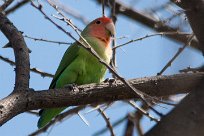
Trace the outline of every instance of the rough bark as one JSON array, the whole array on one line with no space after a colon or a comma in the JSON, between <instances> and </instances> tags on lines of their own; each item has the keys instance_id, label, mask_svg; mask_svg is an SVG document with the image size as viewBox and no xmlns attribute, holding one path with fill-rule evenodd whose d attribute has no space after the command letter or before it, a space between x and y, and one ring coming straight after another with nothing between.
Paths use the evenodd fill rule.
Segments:
<instances>
[{"instance_id":1,"label":"rough bark","mask_svg":"<svg viewBox=\"0 0 204 136\"><path fill-rule=\"evenodd\" d=\"M203 80L200 85L195 89L172 111L161 120L153 129L148 132L145 136L163 136L165 133L165 136L200 136L204 135L204 124L203 126L204 118L204 102L202 98L204 97L204 87Z\"/></svg>"},{"instance_id":2,"label":"rough bark","mask_svg":"<svg viewBox=\"0 0 204 136\"><path fill-rule=\"evenodd\" d=\"M0 12L0 29L2 32L7 38L12 46L12 47L14 51L16 66L15 70L16 74L14 91L20 91L18 90L24 91L28 89L29 87L29 76L30 68L29 70L30 65L29 60L29 56L28 49L22 35L12 23L4 14Z\"/></svg>"},{"instance_id":3,"label":"rough bark","mask_svg":"<svg viewBox=\"0 0 204 136\"><path fill-rule=\"evenodd\" d=\"M72 88L56 89L45 90L37 91L32 91L20 92L20 91L13 93L0 101L0 125L2 125L13 117L21 113L26 111L31 110L42 108L49 108L70 106L83 105L97 103L101 103L119 100L137 98L134 93L128 87L123 84L118 80L112 83L90 84ZM158 96L158 97L171 95L175 94L186 93L195 88L200 81L204 77L204 73L196 73L192 74L181 74L169 76L158 76L145 78L133 79L129 81L133 86L137 88L143 92L148 94L152 96Z\"/></svg>"}]
</instances>

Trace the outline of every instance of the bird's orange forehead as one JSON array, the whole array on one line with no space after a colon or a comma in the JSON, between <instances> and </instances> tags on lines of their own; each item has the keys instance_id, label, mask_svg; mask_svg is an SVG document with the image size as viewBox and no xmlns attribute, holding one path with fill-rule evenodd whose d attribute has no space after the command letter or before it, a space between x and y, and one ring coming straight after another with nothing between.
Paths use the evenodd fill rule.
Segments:
<instances>
[{"instance_id":1,"label":"bird's orange forehead","mask_svg":"<svg viewBox=\"0 0 204 136\"><path fill-rule=\"evenodd\" d=\"M112 21L113 20L107 17L100 17L102 18L98 18L91 22L93 22L100 21L106 24L107 23L111 23Z\"/></svg>"}]
</instances>

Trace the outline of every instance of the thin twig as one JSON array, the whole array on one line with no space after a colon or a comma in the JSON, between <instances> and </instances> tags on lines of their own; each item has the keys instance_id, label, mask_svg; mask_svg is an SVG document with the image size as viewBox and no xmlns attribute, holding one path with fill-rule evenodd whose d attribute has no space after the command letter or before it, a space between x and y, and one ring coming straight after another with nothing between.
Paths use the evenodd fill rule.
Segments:
<instances>
[{"instance_id":1,"label":"thin twig","mask_svg":"<svg viewBox=\"0 0 204 136\"><path fill-rule=\"evenodd\" d=\"M138 135L139 136L143 136L144 133L141 125L141 121L140 123L142 117L144 116L142 116L138 117L139 113L138 115L138 112L136 112L135 119L135 125ZM141 114L140 113L140 115L141 115ZM140 117L141 117L141 118L140 119Z\"/></svg>"},{"instance_id":2,"label":"thin twig","mask_svg":"<svg viewBox=\"0 0 204 136\"><path fill-rule=\"evenodd\" d=\"M143 116L144 115L139 112L139 111L135 111L134 116L135 126L138 133L138 136L143 136L144 133L141 126L141 120ZM142 103L141 107L145 110L149 110L149 107Z\"/></svg>"},{"instance_id":3,"label":"thin twig","mask_svg":"<svg viewBox=\"0 0 204 136\"><path fill-rule=\"evenodd\" d=\"M132 113L129 113L127 117L127 123L126 128L124 134L124 136L133 136L134 128L134 120L133 122L134 118L134 114L133 116Z\"/></svg>"},{"instance_id":4,"label":"thin twig","mask_svg":"<svg viewBox=\"0 0 204 136\"><path fill-rule=\"evenodd\" d=\"M54 77L54 75L50 73L46 72L44 72L36 68L30 68L30 72L31 71L35 73L39 74L43 77L52 77L50 78Z\"/></svg>"},{"instance_id":5,"label":"thin twig","mask_svg":"<svg viewBox=\"0 0 204 136\"><path fill-rule=\"evenodd\" d=\"M184 14L184 11L180 12L179 12L166 19L161 21L162 22L158 22L158 24L164 24L168 23L176 17L181 15Z\"/></svg>"},{"instance_id":6,"label":"thin twig","mask_svg":"<svg viewBox=\"0 0 204 136\"><path fill-rule=\"evenodd\" d=\"M0 55L0 59L3 61L8 63L12 66L16 65L15 64L15 62L7 58Z\"/></svg>"},{"instance_id":7,"label":"thin twig","mask_svg":"<svg viewBox=\"0 0 204 136\"><path fill-rule=\"evenodd\" d=\"M111 136L115 136L112 125L111 124L108 117L107 116L104 111L99 108L98 110L100 114L101 114L105 121L107 125L107 127L109 130L111 134Z\"/></svg>"},{"instance_id":8,"label":"thin twig","mask_svg":"<svg viewBox=\"0 0 204 136\"><path fill-rule=\"evenodd\" d=\"M172 62L180 55L187 46L190 46L192 40L194 36L194 34L192 34L189 38L186 44L181 48L180 47L174 56L173 56L171 60L169 60L169 61L162 69L158 74L157 72L157 75L161 75L167 68L171 66Z\"/></svg>"},{"instance_id":9,"label":"thin twig","mask_svg":"<svg viewBox=\"0 0 204 136\"><path fill-rule=\"evenodd\" d=\"M119 36L121 37L117 37L115 38L119 40L124 39L129 37L127 36Z\"/></svg>"},{"instance_id":10,"label":"thin twig","mask_svg":"<svg viewBox=\"0 0 204 136\"><path fill-rule=\"evenodd\" d=\"M102 2L102 15L104 18L105 14L105 0L101 0Z\"/></svg>"},{"instance_id":11,"label":"thin twig","mask_svg":"<svg viewBox=\"0 0 204 136\"><path fill-rule=\"evenodd\" d=\"M0 8L0 11L4 11L13 1L14 0L8 0L6 1L5 2Z\"/></svg>"},{"instance_id":12,"label":"thin twig","mask_svg":"<svg viewBox=\"0 0 204 136\"><path fill-rule=\"evenodd\" d=\"M23 0L19 2L17 2L17 4L5 11L6 15L7 15L15 11L25 5L29 2L31 1L29 0Z\"/></svg>"},{"instance_id":13,"label":"thin twig","mask_svg":"<svg viewBox=\"0 0 204 136\"><path fill-rule=\"evenodd\" d=\"M26 113L31 114L37 116L39 116L39 113L35 111L26 111Z\"/></svg>"},{"instance_id":14,"label":"thin twig","mask_svg":"<svg viewBox=\"0 0 204 136\"><path fill-rule=\"evenodd\" d=\"M187 73L192 72L193 73L200 72L204 72L204 66L200 66L202 67L194 68L188 67L184 69L178 71L180 72Z\"/></svg>"},{"instance_id":15,"label":"thin twig","mask_svg":"<svg viewBox=\"0 0 204 136\"><path fill-rule=\"evenodd\" d=\"M84 123L88 126L90 126L90 124L84 116L78 112L77 115L78 113L78 115Z\"/></svg>"},{"instance_id":16,"label":"thin twig","mask_svg":"<svg viewBox=\"0 0 204 136\"><path fill-rule=\"evenodd\" d=\"M54 5L58 5L56 6L65 13L72 16L73 17L77 19L86 25L89 23L89 20L78 11L74 9L72 8L74 7L70 7L67 5L58 0L59 1L54 0L53 2L53 0L51 1L49 0L49 2L47 1L45 1L49 3L50 2L54 4Z\"/></svg>"},{"instance_id":17,"label":"thin twig","mask_svg":"<svg viewBox=\"0 0 204 136\"><path fill-rule=\"evenodd\" d=\"M153 13L159 12L160 10L164 10L165 9L171 5L174 4L170 1L167 2L162 5L156 6L152 9L147 9L149 10Z\"/></svg>"},{"instance_id":18,"label":"thin twig","mask_svg":"<svg viewBox=\"0 0 204 136\"><path fill-rule=\"evenodd\" d=\"M30 68L30 71L41 75L43 77L54 77L54 75L46 72L44 72L36 68ZM0 59L3 61L8 63L13 66L17 64L16 63L8 58L4 57L0 55Z\"/></svg>"},{"instance_id":19,"label":"thin twig","mask_svg":"<svg viewBox=\"0 0 204 136\"><path fill-rule=\"evenodd\" d=\"M26 38L31 39L35 41L39 41L51 43L59 44L59 45L63 44L68 45L73 44L71 43L59 41L50 40L41 38L37 38L26 35L22 35Z\"/></svg>"},{"instance_id":20,"label":"thin twig","mask_svg":"<svg viewBox=\"0 0 204 136\"><path fill-rule=\"evenodd\" d=\"M35 136L39 134L47 131L50 126L52 126L58 122L60 122L64 120L66 118L76 114L81 110L85 108L85 106L80 106L76 107L65 112L60 114L57 116L45 126L43 128L39 129L34 132L28 135L31 136Z\"/></svg>"},{"instance_id":21,"label":"thin twig","mask_svg":"<svg viewBox=\"0 0 204 136\"><path fill-rule=\"evenodd\" d=\"M134 101L131 100L127 102L131 105L131 106L135 108L144 115L145 115L149 118L154 121L159 122L160 120L155 118L151 115L145 110L137 105Z\"/></svg>"},{"instance_id":22,"label":"thin twig","mask_svg":"<svg viewBox=\"0 0 204 136\"><path fill-rule=\"evenodd\" d=\"M131 40L127 42L117 46L113 48L113 50L117 50L116 49L131 43L134 42L138 41L151 37L155 36L159 36L160 34L160 36L167 35L190 35L190 33L180 32L160 32L158 33L152 34L141 37L133 40Z\"/></svg>"},{"instance_id":23,"label":"thin twig","mask_svg":"<svg viewBox=\"0 0 204 136\"><path fill-rule=\"evenodd\" d=\"M112 126L113 128L119 125L124 122L127 118L127 115L123 117L113 123ZM104 128L97 132L92 135L95 136L101 135L107 131L109 130L107 129L109 128L105 127Z\"/></svg>"},{"instance_id":24,"label":"thin twig","mask_svg":"<svg viewBox=\"0 0 204 136\"><path fill-rule=\"evenodd\" d=\"M115 0L112 0L111 3L111 17L115 26L116 23L116 19L115 10ZM111 64L114 69L115 71L117 67L116 58L116 50L113 50L111 62ZM115 48L116 46L116 35L114 35L114 38L112 44L112 48ZM113 74L112 73L112 77L115 78L115 75Z\"/></svg>"}]
</instances>

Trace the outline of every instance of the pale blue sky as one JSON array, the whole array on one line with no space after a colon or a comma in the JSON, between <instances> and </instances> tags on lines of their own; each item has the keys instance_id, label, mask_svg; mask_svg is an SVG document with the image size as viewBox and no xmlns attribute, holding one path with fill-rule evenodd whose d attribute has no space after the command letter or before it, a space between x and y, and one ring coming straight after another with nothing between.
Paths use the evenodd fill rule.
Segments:
<instances>
[{"instance_id":1,"label":"pale blue sky","mask_svg":"<svg viewBox=\"0 0 204 136\"><path fill-rule=\"evenodd\" d=\"M173 56L180 46L176 43L164 37L157 36L133 43L117 50L117 57L118 73L128 79L149 76L153 76L160 71L167 62ZM8 16L9 18L19 30L30 36L60 41L73 42L72 40L60 31L48 21L44 19L43 15L35 9L29 4ZM31 67L36 67L43 71L54 73L58 65L61 58L67 47L66 45L59 45L42 42L35 42L26 38L26 42L28 46L32 51L30 55ZM62 136L67 135L74 136L91 135L105 126L105 122L97 112L93 112L85 115L86 119L91 123L89 127L84 124L78 116L75 116L64 122L55 126L50 132L49 136ZM13 118L0 128L0 133L5 136L9 136L13 135L24 136L29 134L38 128L36 126L38 118L27 113L23 113ZM126 17L119 15L116 27L117 33L117 37L125 36L129 37L127 38L117 41L118 44L150 34L155 33L152 30ZM178 70L191 66L193 67L200 66L202 57L201 53L187 48L174 62L170 68L168 68L164 74L171 74L178 73ZM101 16L101 7L93 0L72 0L67 1L63 0L66 5L75 9L78 11L90 21L100 16ZM14 73L14 69L15 68L4 62L0 61L0 98L7 96L12 90L14 86L14 81L15 77ZM122 102L118 102L106 111L111 120L109 121L113 122L126 115L128 112L133 111L133 108ZM30 83L30 87L36 90L48 89L51 79L52 78L43 78L35 73L31 73ZM138 10L146 11L150 8L152 8L166 1L167 0L150 0L148 1L138 1L132 6ZM0 54L13 60L14 60L13 51L9 49L0 48ZM142 121L145 132L155 123L146 118ZM122 136L124 131L125 123L113 129L117 136ZM48 15L55 14L57 13L43 1L44 9ZM2 48L8 41L2 33L0 33L0 42ZM72 19L74 23L82 29L84 28L84 24L70 16L67 17ZM62 25L75 36L76 36L75 32L69 27L60 22L58 23ZM158 109L162 112L166 113L170 108L165 109ZM162 12L162 15L170 16L168 13ZM106 8L106 14L109 15L109 10ZM126 3L132 2L134 0L128 0ZM44 136L48 135L48 132L41 135ZM189 27L184 29L189 32ZM109 135L109 132L108 132L103 135ZM111 76L108 72L106 76Z\"/></svg>"}]
</instances>

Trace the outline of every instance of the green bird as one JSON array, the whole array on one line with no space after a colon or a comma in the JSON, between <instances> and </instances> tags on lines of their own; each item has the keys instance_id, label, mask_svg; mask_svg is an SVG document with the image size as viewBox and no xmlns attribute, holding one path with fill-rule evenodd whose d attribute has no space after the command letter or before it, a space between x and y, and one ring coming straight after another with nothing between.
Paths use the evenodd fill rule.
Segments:
<instances>
[{"instance_id":1,"label":"green bird","mask_svg":"<svg viewBox=\"0 0 204 136\"><path fill-rule=\"evenodd\" d=\"M71 45L70 46L66 51L61 61L49 88L51 89L56 88L63 88L65 85L70 84L74 84L72 83L79 85L93 83L98 83L102 82L105 75L106 70L107 70L105 66L99 62L97 58L95 58L92 54L82 47L81 47L79 42L76 41L76 42ZM97 53L106 63L110 63L111 58L112 54L112 50L110 46L111 38L115 33L115 29L114 24L110 18L106 17L102 17L94 20L86 26L84 30L80 33ZM55 108L43 109L40 113L40 118L38 122L38 128L42 128L43 127L47 124L56 116L66 108L64 107L62 108Z\"/></svg>"}]
</instances>

